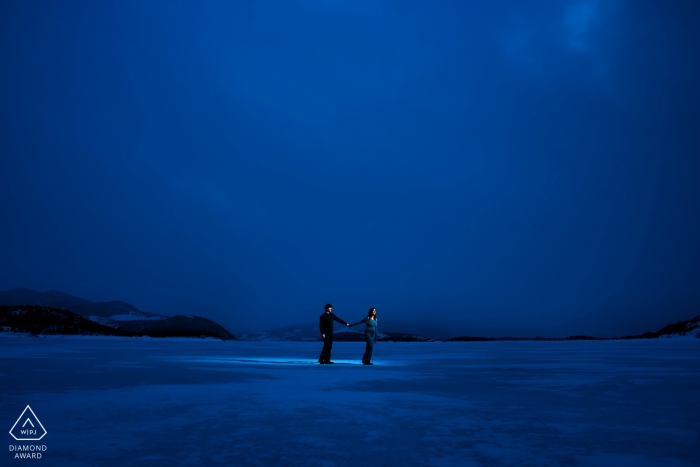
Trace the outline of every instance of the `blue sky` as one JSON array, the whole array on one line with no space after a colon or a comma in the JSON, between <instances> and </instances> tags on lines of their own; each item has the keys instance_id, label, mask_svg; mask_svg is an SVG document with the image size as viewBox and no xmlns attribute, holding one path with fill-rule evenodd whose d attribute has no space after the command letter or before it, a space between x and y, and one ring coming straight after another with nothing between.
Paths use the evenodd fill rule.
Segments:
<instances>
[{"instance_id":1,"label":"blue sky","mask_svg":"<svg viewBox=\"0 0 700 467\"><path fill-rule=\"evenodd\" d=\"M438 335L611 335L641 332L700 314L700 138L698 134L698 8L688 1L656 5L627 2L446 2L308 1L274 2L4 2L0 8L1 105L0 213L5 221L0 233L0 288L56 289L94 300L121 299L151 312L196 314L217 320L234 332L312 321L328 301L346 319L358 318L374 305L388 327Z\"/></svg>"}]
</instances>

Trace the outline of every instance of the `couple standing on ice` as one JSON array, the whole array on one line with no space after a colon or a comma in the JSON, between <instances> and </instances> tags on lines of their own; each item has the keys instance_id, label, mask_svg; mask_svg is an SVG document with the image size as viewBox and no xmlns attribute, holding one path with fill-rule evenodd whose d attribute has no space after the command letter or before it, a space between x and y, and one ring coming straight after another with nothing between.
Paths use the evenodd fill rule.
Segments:
<instances>
[{"instance_id":1,"label":"couple standing on ice","mask_svg":"<svg viewBox=\"0 0 700 467\"><path fill-rule=\"evenodd\" d=\"M366 349L362 359L363 365L373 365L370 361L372 356L373 348L377 338L377 320L375 308L370 308L366 317L362 320L353 324L349 324L332 313L332 304L325 304L325 311L320 317L319 327L323 340L324 345L318 360L319 364L332 364L331 357L331 352L333 341L333 322L337 321L349 327L365 323L366 326L364 335L366 343Z\"/></svg>"}]
</instances>

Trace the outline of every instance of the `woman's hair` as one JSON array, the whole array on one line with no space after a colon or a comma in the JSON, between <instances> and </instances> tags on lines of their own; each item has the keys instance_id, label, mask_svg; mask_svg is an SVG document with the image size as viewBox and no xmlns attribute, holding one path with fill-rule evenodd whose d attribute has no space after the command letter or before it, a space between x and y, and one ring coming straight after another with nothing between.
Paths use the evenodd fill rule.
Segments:
<instances>
[{"instance_id":1,"label":"woman's hair","mask_svg":"<svg viewBox=\"0 0 700 467\"><path fill-rule=\"evenodd\" d=\"M367 315L368 318L372 318L373 314L372 312L374 311L376 315L376 308L370 308Z\"/></svg>"}]
</instances>

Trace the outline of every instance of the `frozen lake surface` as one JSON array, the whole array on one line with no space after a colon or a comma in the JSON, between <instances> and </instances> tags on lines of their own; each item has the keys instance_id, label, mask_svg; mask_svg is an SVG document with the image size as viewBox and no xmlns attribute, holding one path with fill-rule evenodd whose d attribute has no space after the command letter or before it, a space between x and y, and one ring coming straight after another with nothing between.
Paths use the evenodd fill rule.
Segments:
<instances>
[{"instance_id":1,"label":"frozen lake surface","mask_svg":"<svg viewBox=\"0 0 700 467\"><path fill-rule=\"evenodd\" d=\"M318 366L319 343L241 342L189 339L141 339L94 337L27 337L4 333L0 335L0 424L4 424L6 445L41 444L48 446L41 460L30 461L45 466L238 466L249 465L350 466L435 465L474 466L700 466L700 338L631 341L570 342L377 343L373 368L360 365L364 343L334 343L334 365ZM39 442L17 442L7 433L28 403L49 433ZM25 464L4 447L2 465Z\"/></svg>"}]
</instances>

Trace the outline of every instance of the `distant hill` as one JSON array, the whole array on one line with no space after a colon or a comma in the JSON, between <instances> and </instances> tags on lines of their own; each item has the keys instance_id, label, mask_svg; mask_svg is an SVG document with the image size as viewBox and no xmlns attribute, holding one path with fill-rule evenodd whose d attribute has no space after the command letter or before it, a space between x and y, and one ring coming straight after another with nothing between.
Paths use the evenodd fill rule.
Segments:
<instances>
[{"instance_id":1,"label":"distant hill","mask_svg":"<svg viewBox=\"0 0 700 467\"><path fill-rule=\"evenodd\" d=\"M129 333L91 321L75 313L61 309L42 306L28 305L15 305L13 306L0 306L0 330L8 332L15 332L30 333L35 335L44 334L92 335L127 336Z\"/></svg>"},{"instance_id":2,"label":"distant hill","mask_svg":"<svg viewBox=\"0 0 700 467\"><path fill-rule=\"evenodd\" d=\"M193 332L207 334L223 340L236 340L236 337L219 324L211 320L196 316L175 315L161 320L140 320L122 321L118 323L118 328L123 330L150 335L156 333L174 334L185 332Z\"/></svg>"},{"instance_id":3,"label":"distant hill","mask_svg":"<svg viewBox=\"0 0 700 467\"><path fill-rule=\"evenodd\" d=\"M667 325L655 332L647 332L641 335L606 338L598 338L590 336L578 335L565 338L546 338L542 337L528 338L516 338L510 337L492 338L468 336L463 336L447 339L444 342L472 342L495 341L555 341L578 340L619 340L642 339L666 337L690 337L694 336L700 338L700 314L694 318Z\"/></svg>"},{"instance_id":4,"label":"distant hill","mask_svg":"<svg viewBox=\"0 0 700 467\"><path fill-rule=\"evenodd\" d=\"M700 315L695 317L685 321L681 321L667 325L655 332L648 332L638 336L631 336L623 337L623 339L653 338L675 336L685 336L694 334L700 339L700 332L695 332L696 330L700 331Z\"/></svg>"},{"instance_id":5,"label":"distant hill","mask_svg":"<svg viewBox=\"0 0 700 467\"><path fill-rule=\"evenodd\" d=\"M0 305L37 305L69 310L88 318L96 317L96 320L109 325L108 321L118 321L138 319L163 319L167 317L142 311L127 303L119 301L94 302L57 291L41 292L25 288L21 288L0 292Z\"/></svg>"},{"instance_id":6,"label":"distant hill","mask_svg":"<svg viewBox=\"0 0 700 467\"><path fill-rule=\"evenodd\" d=\"M127 303L119 301L93 302L57 291L41 292L25 288L21 288L0 292L0 306L18 306L25 305L40 306L71 311L93 322L112 328L134 333L181 335L202 332L226 340L236 340L235 336L217 323L202 317L179 315L170 317L142 311Z\"/></svg>"},{"instance_id":7,"label":"distant hill","mask_svg":"<svg viewBox=\"0 0 700 467\"><path fill-rule=\"evenodd\" d=\"M166 330L156 329L132 331L107 326L88 319L78 314L67 310L43 306L27 305L15 305L11 306L0 306L0 330L10 332L30 333L34 335L98 335L128 337L211 337L224 339L221 335L205 330L177 328Z\"/></svg>"},{"instance_id":8,"label":"distant hill","mask_svg":"<svg viewBox=\"0 0 700 467\"><path fill-rule=\"evenodd\" d=\"M419 335L386 331L378 331L378 341L387 342L435 342L439 340ZM342 330L334 334L334 341L359 341L364 342L364 330Z\"/></svg>"},{"instance_id":9,"label":"distant hill","mask_svg":"<svg viewBox=\"0 0 700 467\"><path fill-rule=\"evenodd\" d=\"M238 340L265 341L315 341L319 338L318 334L318 324L308 323L276 328L265 331L243 334L238 335Z\"/></svg>"},{"instance_id":10,"label":"distant hill","mask_svg":"<svg viewBox=\"0 0 700 467\"><path fill-rule=\"evenodd\" d=\"M288 341L292 342L309 341L321 341L321 338L318 327L318 322L287 326L260 332L239 335L239 340L266 341ZM335 324L334 341L364 341L364 325L355 327L349 329L339 323ZM379 341L398 342L432 342L437 340L435 339L418 335L385 331L379 331Z\"/></svg>"}]
</instances>

